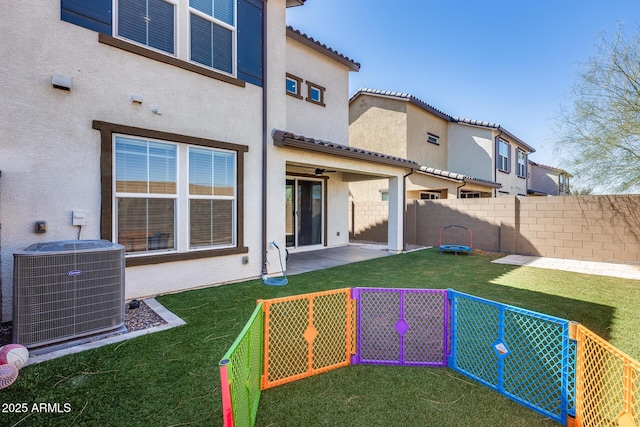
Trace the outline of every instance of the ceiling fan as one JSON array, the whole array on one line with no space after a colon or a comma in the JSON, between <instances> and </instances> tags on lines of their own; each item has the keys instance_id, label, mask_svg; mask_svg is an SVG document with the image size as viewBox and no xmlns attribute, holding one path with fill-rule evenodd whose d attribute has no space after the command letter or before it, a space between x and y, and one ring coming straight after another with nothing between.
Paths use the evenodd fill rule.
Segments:
<instances>
[{"instance_id":1,"label":"ceiling fan","mask_svg":"<svg viewBox=\"0 0 640 427\"><path fill-rule=\"evenodd\" d=\"M335 170L331 170L319 168L316 168L315 171L315 175L321 175L325 173L333 173L337 171Z\"/></svg>"}]
</instances>

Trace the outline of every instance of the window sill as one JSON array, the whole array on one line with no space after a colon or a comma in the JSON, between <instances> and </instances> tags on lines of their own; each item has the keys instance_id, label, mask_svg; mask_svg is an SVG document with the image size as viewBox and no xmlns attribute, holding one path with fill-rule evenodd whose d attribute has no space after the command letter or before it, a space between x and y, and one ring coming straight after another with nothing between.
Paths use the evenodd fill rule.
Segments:
<instances>
[{"instance_id":1,"label":"window sill","mask_svg":"<svg viewBox=\"0 0 640 427\"><path fill-rule=\"evenodd\" d=\"M154 51L99 32L99 42L119 49L170 65L208 77L241 87L246 85L244 81L194 64L177 58Z\"/></svg>"},{"instance_id":2,"label":"window sill","mask_svg":"<svg viewBox=\"0 0 640 427\"><path fill-rule=\"evenodd\" d=\"M248 253L248 247L237 247L235 248L205 250L183 253L175 253L154 255L125 258L125 262L127 267L158 264L164 263L198 259L232 255Z\"/></svg>"}]
</instances>

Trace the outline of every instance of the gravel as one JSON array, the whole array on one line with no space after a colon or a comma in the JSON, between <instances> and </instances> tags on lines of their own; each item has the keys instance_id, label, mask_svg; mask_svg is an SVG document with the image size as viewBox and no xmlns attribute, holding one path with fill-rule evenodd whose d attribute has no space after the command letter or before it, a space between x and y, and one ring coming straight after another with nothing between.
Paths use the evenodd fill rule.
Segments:
<instances>
[{"instance_id":1,"label":"gravel","mask_svg":"<svg viewBox=\"0 0 640 427\"><path fill-rule=\"evenodd\" d=\"M139 308L133 309L129 308L129 303L125 307L125 326L128 332L132 332L166 324L167 322L144 303L144 301L139 301L140 305ZM0 346L8 344L12 342L12 322L8 322L0 325Z\"/></svg>"}]
</instances>

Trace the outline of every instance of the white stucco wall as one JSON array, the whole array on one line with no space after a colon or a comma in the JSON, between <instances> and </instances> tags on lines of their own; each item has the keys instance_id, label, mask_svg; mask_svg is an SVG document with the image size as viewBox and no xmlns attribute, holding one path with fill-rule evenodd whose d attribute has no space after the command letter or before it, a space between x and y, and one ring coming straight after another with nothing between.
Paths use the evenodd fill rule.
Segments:
<instances>
[{"instance_id":1,"label":"white stucco wall","mask_svg":"<svg viewBox=\"0 0 640 427\"><path fill-rule=\"evenodd\" d=\"M305 80L301 86L302 99L286 96L287 122L287 131L319 139L326 140L345 145L349 144L348 137L349 116L348 107L348 90L349 70L346 66L307 46L287 36L286 44L287 48L286 72L294 75ZM307 86L306 81L310 81L325 88L324 97L325 107L307 101ZM283 82L286 76L282 73Z\"/></svg>"},{"instance_id":2,"label":"white stucco wall","mask_svg":"<svg viewBox=\"0 0 640 427\"><path fill-rule=\"evenodd\" d=\"M82 239L100 239L100 135L91 125L96 120L250 146L245 156L244 235L250 262L244 266L240 259L245 254L126 268L126 298L140 297L259 276L261 271L261 213L262 88L249 84L242 88L139 56L99 43L97 33L60 20L60 2L38 0L27 5L19 2L1 2L0 14L4 23L0 56L12 59L0 62L0 78L3 84L0 106L0 171L0 198L2 282L2 321L11 320L13 252L33 243L77 238L79 228L71 226L71 212L76 209L87 210L87 224L82 231ZM269 47L276 58L270 64L278 63L277 57L284 58L284 0L274 0L264 4L269 8ZM284 126L284 81L272 83L270 79L270 126ZM60 75L72 78L73 89L68 93L51 87L51 75ZM33 229L36 220L47 220L47 234L34 234ZM142 105L131 103L132 93L144 96ZM276 76L284 76L284 66L275 65ZM152 114L154 107L161 107L162 115Z\"/></svg>"}]
</instances>

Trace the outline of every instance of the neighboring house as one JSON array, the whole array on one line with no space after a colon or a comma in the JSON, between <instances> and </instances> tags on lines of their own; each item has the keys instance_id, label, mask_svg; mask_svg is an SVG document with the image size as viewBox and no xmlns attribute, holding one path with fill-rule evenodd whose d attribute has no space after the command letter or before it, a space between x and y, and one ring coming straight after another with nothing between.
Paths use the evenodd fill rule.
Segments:
<instances>
[{"instance_id":1,"label":"neighboring house","mask_svg":"<svg viewBox=\"0 0 640 427\"><path fill-rule=\"evenodd\" d=\"M571 175L567 172L561 169L534 162L530 160L528 161L529 185L528 194L534 196L563 196L570 195L570 186L569 182Z\"/></svg>"},{"instance_id":2,"label":"neighboring house","mask_svg":"<svg viewBox=\"0 0 640 427\"><path fill-rule=\"evenodd\" d=\"M383 154L351 147L348 140L348 73L359 69L359 64L286 25L286 7L302 5L304 0L198 0L144 0L133 2L114 0L37 0L33 2L2 2L0 16L4 23L1 56L11 58L0 65L4 85L0 98L0 194L2 321L11 320L13 253L31 244L58 240L102 238L122 243L126 249L126 299L137 298L280 273L278 252L270 242L296 250L348 244L349 182L382 178L389 193L389 246L392 251L402 250L404 176L419 165L393 153ZM72 212L85 212L86 226L72 226ZM46 221L46 233L36 233L35 221Z\"/></svg>"},{"instance_id":3,"label":"neighboring house","mask_svg":"<svg viewBox=\"0 0 640 427\"><path fill-rule=\"evenodd\" d=\"M408 177L407 194L408 199L492 197L503 195L527 195L527 156L536 150L499 125L491 123L453 117L409 94L360 88L349 100L349 140L352 145L378 150L415 161L423 167ZM354 200L374 200L376 191L384 201L384 183L369 183L364 185L359 184L351 187Z\"/></svg>"}]
</instances>

